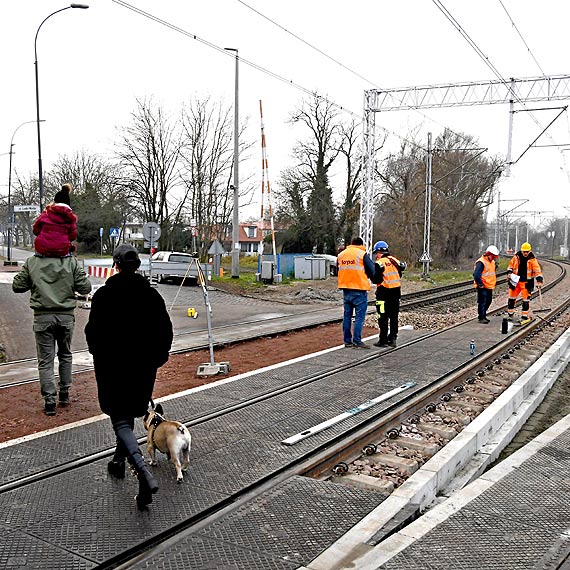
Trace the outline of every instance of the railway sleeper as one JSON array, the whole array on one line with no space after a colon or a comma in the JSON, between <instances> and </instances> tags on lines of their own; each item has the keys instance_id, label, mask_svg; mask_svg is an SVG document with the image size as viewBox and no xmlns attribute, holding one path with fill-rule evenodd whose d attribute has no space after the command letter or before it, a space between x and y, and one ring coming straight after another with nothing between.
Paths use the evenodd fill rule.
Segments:
<instances>
[{"instance_id":1,"label":"railway sleeper","mask_svg":"<svg viewBox=\"0 0 570 570\"><path fill-rule=\"evenodd\" d=\"M516 372L520 374L520 372L522 368L522 366L515 361L512 361L515 359L512 359L508 361L503 361L500 366L501 366L501 369L510 372Z\"/></svg>"},{"instance_id":2,"label":"railway sleeper","mask_svg":"<svg viewBox=\"0 0 570 570\"><path fill-rule=\"evenodd\" d=\"M370 475L355 473L348 473L344 475L333 477L329 480L333 483L338 483L357 488L362 489L376 491L388 495L394 491L396 485L391 481Z\"/></svg>"},{"instance_id":3,"label":"railway sleeper","mask_svg":"<svg viewBox=\"0 0 570 570\"><path fill-rule=\"evenodd\" d=\"M493 378L493 382L500 384L505 388L512 384L514 380L519 377L519 373L515 373L511 371L507 372L503 372L502 370L497 370L497 374Z\"/></svg>"},{"instance_id":4,"label":"railway sleeper","mask_svg":"<svg viewBox=\"0 0 570 570\"><path fill-rule=\"evenodd\" d=\"M469 401L459 400L460 396L455 396L452 400L446 404L446 408L451 408L470 411L473 413L478 414L482 412L485 406L474 402Z\"/></svg>"},{"instance_id":5,"label":"railway sleeper","mask_svg":"<svg viewBox=\"0 0 570 570\"><path fill-rule=\"evenodd\" d=\"M478 387L486 391L496 395L501 393L505 390L505 386L501 385L499 386L494 384L490 382L483 382L481 381L477 383ZM494 377L492 380L495 381Z\"/></svg>"},{"instance_id":6,"label":"railway sleeper","mask_svg":"<svg viewBox=\"0 0 570 570\"><path fill-rule=\"evenodd\" d=\"M426 441L423 437L420 439L410 437L403 435L394 440L394 443L400 447L411 450L417 451L428 457L433 457L441 447L435 443Z\"/></svg>"},{"instance_id":7,"label":"railway sleeper","mask_svg":"<svg viewBox=\"0 0 570 570\"><path fill-rule=\"evenodd\" d=\"M458 431L452 427L441 425L434 423L425 423L421 422L423 423L418 423L417 428L425 433L431 433L437 435L443 439L449 441L457 435Z\"/></svg>"},{"instance_id":8,"label":"railway sleeper","mask_svg":"<svg viewBox=\"0 0 570 570\"><path fill-rule=\"evenodd\" d=\"M417 461L395 455L382 453L375 453L369 457L369 460L376 465L383 467L387 467L399 470L401 472L409 476L418 471L419 465Z\"/></svg>"},{"instance_id":9,"label":"railway sleeper","mask_svg":"<svg viewBox=\"0 0 570 570\"><path fill-rule=\"evenodd\" d=\"M471 422L471 418L467 415L461 414L451 410L445 409L438 409L434 414L438 416L444 420L453 421L463 426L467 425Z\"/></svg>"},{"instance_id":10,"label":"railway sleeper","mask_svg":"<svg viewBox=\"0 0 570 570\"><path fill-rule=\"evenodd\" d=\"M494 402L495 396L487 392L480 390L475 390L470 386L466 386L461 394L467 396L485 403L489 403Z\"/></svg>"}]
</instances>

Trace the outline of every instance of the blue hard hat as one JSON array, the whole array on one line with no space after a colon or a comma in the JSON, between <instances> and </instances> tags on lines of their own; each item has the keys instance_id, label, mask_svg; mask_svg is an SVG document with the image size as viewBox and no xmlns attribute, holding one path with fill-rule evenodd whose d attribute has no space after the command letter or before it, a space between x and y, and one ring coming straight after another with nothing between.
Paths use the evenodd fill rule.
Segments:
<instances>
[{"instance_id":1,"label":"blue hard hat","mask_svg":"<svg viewBox=\"0 0 570 570\"><path fill-rule=\"evenodd\" d=\"M384 241L379 241L374 244L373 249L373 253L379 252L386 253L389 251L389 245Z\"/></svg>"}]
</instances>

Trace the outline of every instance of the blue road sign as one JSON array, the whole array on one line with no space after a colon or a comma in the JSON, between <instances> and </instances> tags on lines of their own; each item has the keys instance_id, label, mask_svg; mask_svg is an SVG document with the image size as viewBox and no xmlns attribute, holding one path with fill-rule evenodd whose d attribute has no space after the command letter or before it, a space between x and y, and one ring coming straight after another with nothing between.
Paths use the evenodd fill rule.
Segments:
<instances>
[{"instance_id":1,"label":"blue road sign","mask_svg":"<svg viewBox=\"0 0 570 570\"><path fill-rule=\"evenodd\" d=\"M117 228L110 228L110 237L113 238L118 238L119 236L119 229Z\"/></svg>"}]
</instances>

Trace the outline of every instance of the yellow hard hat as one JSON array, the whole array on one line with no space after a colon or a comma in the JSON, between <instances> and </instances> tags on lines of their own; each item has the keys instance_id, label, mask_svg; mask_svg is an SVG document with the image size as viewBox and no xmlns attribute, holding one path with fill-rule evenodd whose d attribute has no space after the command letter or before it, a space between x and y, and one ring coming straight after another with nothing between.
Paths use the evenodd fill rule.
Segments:
<instances>
[{"instance_id":1,"label":"yellow hard hat","mask_svg":"<svg viewBox=\"0 0 570 570\"><path fill-rule=\"evenodd\" d=\"M521 245L521 251L531 251L532 248L531 247L530 243L526 242Z\"/></svg>"}]
</instances>

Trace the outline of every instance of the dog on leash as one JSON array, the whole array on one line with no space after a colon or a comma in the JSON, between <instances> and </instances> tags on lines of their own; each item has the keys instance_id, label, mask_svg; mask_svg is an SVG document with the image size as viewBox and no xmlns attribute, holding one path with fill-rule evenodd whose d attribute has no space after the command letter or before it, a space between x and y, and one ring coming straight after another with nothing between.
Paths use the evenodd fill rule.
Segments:
<instances>
[{"instance_id":1,"label":"dog on leash","mask_svg":"<svg viewBox=\"0 0 570 570\"><path fill-rule=\"evenodd\" d=\"M188 469L191 444L191 436L186 426L179 422L166 420L163 416L163 409L160 403L150 409L145 415L143 419L144 426L147 431L147 447L151 460L149 465L157 465L155 454L156 450L166 454L168 458L176 469L177 481L179 483L183 481L183 472Z\"/></svg>"}]
</instances>

